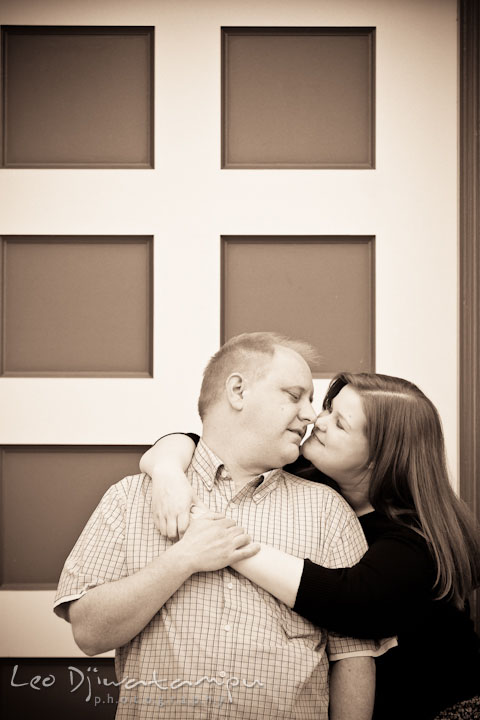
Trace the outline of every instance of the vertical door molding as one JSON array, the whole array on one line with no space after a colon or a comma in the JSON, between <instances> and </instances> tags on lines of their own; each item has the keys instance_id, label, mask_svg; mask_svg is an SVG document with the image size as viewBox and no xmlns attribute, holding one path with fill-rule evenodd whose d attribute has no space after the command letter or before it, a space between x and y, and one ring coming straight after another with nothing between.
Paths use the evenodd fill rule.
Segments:
<instances>
[{"instance_id":1,"label":"vertical door molding","mask_svg":"<svg viewBox=\"0 0 480 720\"><path fill-rule=\"evenodd\" d=\"M473 510L480 522L480 329L480 141L479 134L480 112L480 6L477 0L459 0L460 92L460 205L459 215L460 225L460 356L460 438L459 442L460 458L460 494ZM478 594L473 609L477 627L480 628L480 598Z\"/></svg>"}]
</instances>

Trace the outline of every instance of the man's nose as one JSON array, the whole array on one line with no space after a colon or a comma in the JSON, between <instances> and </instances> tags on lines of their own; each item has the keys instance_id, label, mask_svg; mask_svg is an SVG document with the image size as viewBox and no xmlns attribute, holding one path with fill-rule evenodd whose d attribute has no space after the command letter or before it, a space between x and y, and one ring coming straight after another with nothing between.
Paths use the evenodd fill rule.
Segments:
<instances>
[{"instance_id":1,"label":"man's nose","mask_svg":"<svg viewBox=\"0 0 480 720\"><path fill-rule=\"evenodd\" d=\"M316 413L311 403L308 401L303 403L301 409L300 416L301 414L301 419L306 421L309 423L313 423L316 417Z\"/></svg>"}]
</instances>

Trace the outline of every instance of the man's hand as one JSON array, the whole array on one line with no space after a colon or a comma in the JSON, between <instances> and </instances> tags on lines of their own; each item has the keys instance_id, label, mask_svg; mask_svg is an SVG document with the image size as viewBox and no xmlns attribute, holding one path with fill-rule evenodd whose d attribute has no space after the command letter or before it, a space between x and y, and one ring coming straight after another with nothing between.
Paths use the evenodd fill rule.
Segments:
<instances>
[{"instance_id":1,"label":"man's hand","mask_svg":"<svg viewBox=\"0 0 480 720\"><path fill-rule=\"evenodd\" d=\"M166 477L165 472L159 473L155 471L152 475L152 509L155 525L161 534L171 539L182 537L190 524L190 509L194 505L206 511L209 509L197 497L183 472L172 469Z\"/></svg>"},{"instance_id":2,"label":"man's hand","mask_svg":"<svg viewBox=\"0 0 480 720\"><path fill-rule=\"evenodd\" d=\"M197 512L197 514L192 514L189 526L178 545L178 549L182 548L191 563L191 572L212 571L220 569L239 561L254 556L260 549L260 544L252 542L251 538L243 528L237 526L233 520L213 512Z\"/></svg>"}]
</instances>

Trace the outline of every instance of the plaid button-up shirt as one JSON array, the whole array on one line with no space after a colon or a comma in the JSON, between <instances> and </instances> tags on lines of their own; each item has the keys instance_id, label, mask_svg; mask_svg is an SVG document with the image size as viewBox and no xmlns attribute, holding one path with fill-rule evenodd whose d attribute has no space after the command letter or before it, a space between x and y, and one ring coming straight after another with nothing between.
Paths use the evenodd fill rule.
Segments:
<instances>
[{"instance_id":1,"label":"plaid button-up shirt","mask_svg":"<svg viewBox=\"0 0 480 720\"><path fill-rule=\"evenodd\" d=\"M185 582L136 637L116 651L116 674L121 688L116 718L191 718L270 719L328 720L328 661L358 655L380 655L393 643L344 638L318 628L229 567L219 571L196 573ZM307 557L327 567L347 567L357 562L368 548L357 519L348 504L332 489L296 477L277 469L252 481L236 493L234 482L221 461L200 441L187 474L198 496L214 511L230 516L256 540L302 558ZM55 600L55 611L64 618L67 604L101 583L117 581L138 571L173 544L154 528L151 507L151 481L147 475L126 477L106 492L65 563Z\"/></svg>"}]
</instances>

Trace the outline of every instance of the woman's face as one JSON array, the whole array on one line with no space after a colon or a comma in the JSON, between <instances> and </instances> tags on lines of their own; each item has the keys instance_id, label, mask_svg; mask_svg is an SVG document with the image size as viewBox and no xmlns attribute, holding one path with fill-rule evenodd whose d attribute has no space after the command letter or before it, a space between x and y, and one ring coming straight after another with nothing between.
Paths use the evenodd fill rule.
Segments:
<instances>
[{"instance_id":1,"label":"woman's face","mask_svg":"<svg viewBox=\"0 0 480 720\"><path fill-rule=\"evenodd\" d=\"M333 400L331 409L322 411L316 421L311 435L302 447L303 454L313 465L333 479L343 488L353 485L366 477L367 466L369 453L368 442L365 434L366 420L360 395L350 386L346 384Z\"/></svg>"}]
</instances>

